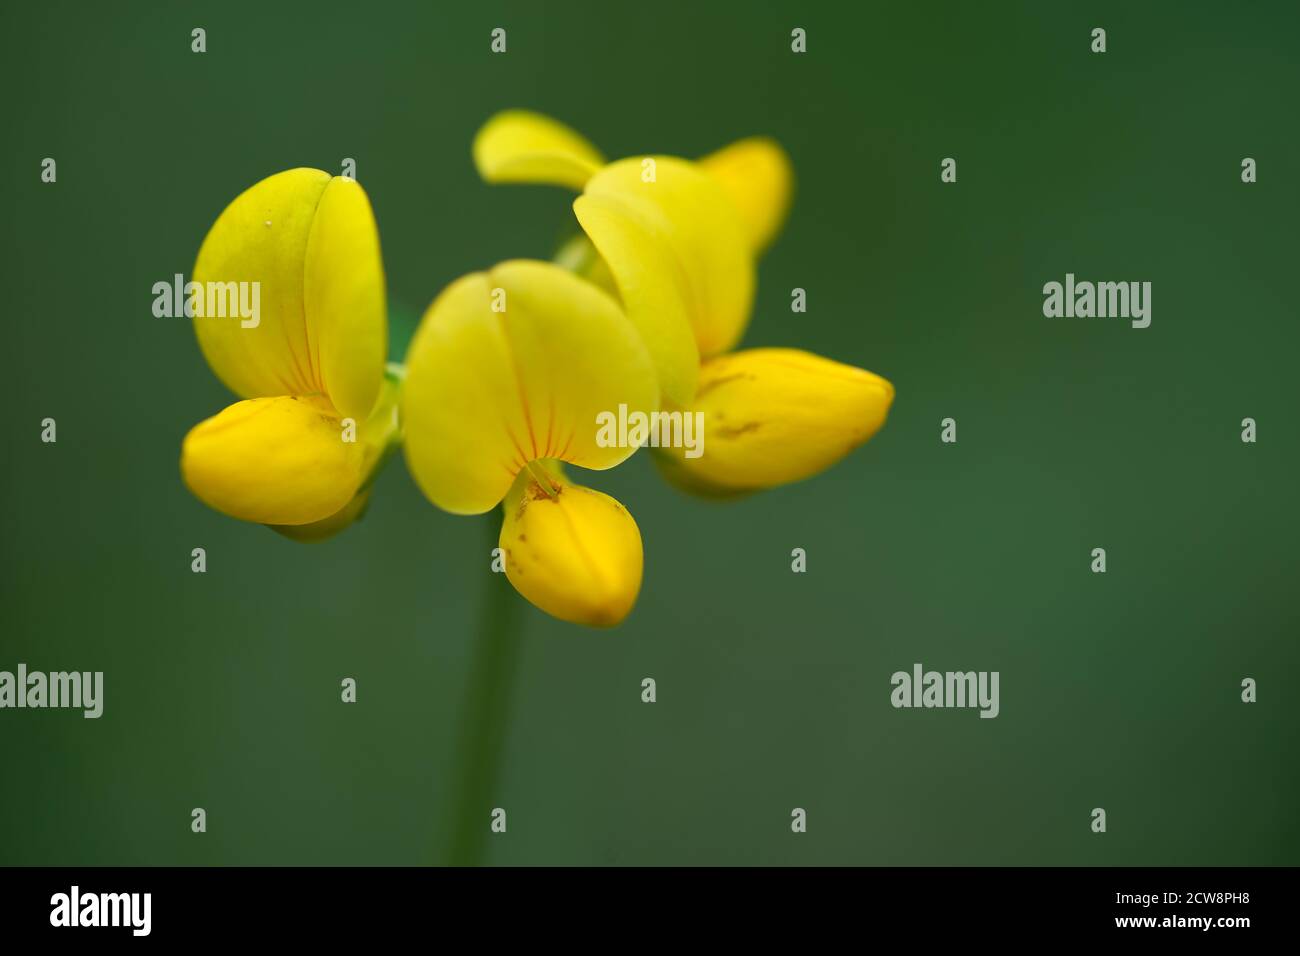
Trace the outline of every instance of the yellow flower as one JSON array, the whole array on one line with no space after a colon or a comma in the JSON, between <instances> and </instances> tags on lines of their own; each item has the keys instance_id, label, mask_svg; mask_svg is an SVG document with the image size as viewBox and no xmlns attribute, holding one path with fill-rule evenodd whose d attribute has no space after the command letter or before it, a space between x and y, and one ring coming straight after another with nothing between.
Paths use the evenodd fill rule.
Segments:
<instances>
[{"instance_id":1,"label":"yellow flower","mask_svg":"<svg viewBox=\"0 0 1300 956\"><path fill-rule=\"evenodd\" d=\"M740 141L696 162L665 156L634 157L607 164L599 152L576 132L548 117L514 109L496 115L477 133L472 152L481 175L489 182L544 182L581 190L573 209L586 236L562 250L558 260L616 294L646 343L660 381L664 410L702 416L705 425L703 454L693 455L681 448L658 448L658 457L666 476L685 489L708 495L731 495L800 480L826 469L869 438L883 425L894 394L893 385L874 374L794 349L760 349L732 353L751 317L757 259L778 233L789 208L793 178L788 157L775 141L759 137Z\"/></svg>"},{"instance_id":2,"label":"yellow flower","mask_svg":"<svg viewBox=\"0 0 1300 956\"><path fill-rule=\"evenodd\" d=\"M345 527L364 510L370 480L397 433L397 385L385 376L387 333L384 279L377 229L368 199L358 182L302 167L274 175L247 189L224 210L203 242L194 269L191 305L198 342L213 372L242 400L194 427L183 441L180 465L185 484L206 504L237 519L266 524L300 540L317 540ZM213 306L238 293L255 306L255 316Z\"/></svg>"},{"instance_id":3,"label":"yellow flower","mask_svg":"<svg viewBox=\"0 0 1300 956\"><path fill-rule=\"evenodd\" d=\"M641 583L640 534L628 511L610 497L569 483L557 466L559 461L594 470L611 469L636 450L598 443L595 416L622 403L635 408L656 408L660 396L654 369L641 338L615 300L594 285L551 263L515 260L457 279L430 304L410 345L401 402L407 464L420 489L437 506L454 514L481 514L506 501L506 514L500 538L508 578L527 599L560 619L596 626L616 625L631 610Z\"/></svg>"}]
</instances>

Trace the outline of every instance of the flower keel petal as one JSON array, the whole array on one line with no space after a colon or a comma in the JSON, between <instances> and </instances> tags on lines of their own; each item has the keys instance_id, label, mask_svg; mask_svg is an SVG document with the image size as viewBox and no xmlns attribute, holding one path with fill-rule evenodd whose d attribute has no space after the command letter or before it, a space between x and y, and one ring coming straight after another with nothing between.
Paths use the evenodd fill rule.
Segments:
<instances>
[{"instance_id":1,"label":"flower keel petal","mask_svg":"<svg viewBox=\"0 0 1300 956\"><path fill-rule=\"evenodd\" d=\"M806 479L832 466L882 428L895 393L892 384L873 373L794 349L756 349L720 356L704 363L696 399L689 410L703 413L703 452L698 458L686 458L683 449L660 449L656 459L669 479L688 491L707 494L725 494L758 490Z\"/></svg>"},{"instance_id":2,"label":"flower keel petal","mask_svg":"<svg viewBox=\"0 0 1300 956\"><path fill-rule=\"evenodd\" d=\"M528 471L521 474L505 501L505 516L500 537L507 577L522 596L544 611L561 620L596 627L614 627L630 613L638 595L643 575L643 550L639 529L627 509L608 495L555 478L545 490Z\"/></svg>"},{"instance_id":3,"label":"flower keel petal","mask_svg":"<svg viewBox=\"0 0 1300 956\"><path fill-rule=\"evenodd\" d=\"M274 525L303 525L332 516L351 501L363 482L366 454L363 441L345 442L341 419L312 402L288 397L253 399L239 402L194 427L183 441L180 466L185 483L200 500L219 511L241 520Z\"/></svg>"}]
</instances>

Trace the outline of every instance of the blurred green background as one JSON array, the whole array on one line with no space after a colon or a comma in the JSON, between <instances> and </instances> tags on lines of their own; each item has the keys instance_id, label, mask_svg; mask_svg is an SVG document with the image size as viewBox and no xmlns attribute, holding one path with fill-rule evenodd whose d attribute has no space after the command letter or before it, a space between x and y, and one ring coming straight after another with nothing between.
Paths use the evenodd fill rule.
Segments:
<instances>
[{"instance_id":1,"label":"blurred green background","mask_svg":"<svg viewBox=\"0 0 1300 956\"><path fill-rule=\"evenodd\" d=\"M480 820L505 807L510 829L483 842L491 864L1298 864L1297 561L1296 222L1300 185L1296 5L1151 4L401 3L222 3L189 4L5 3L2 16L5 343L0 354L5 429L0 491L0 669L104 670L105 713L0 710L0 862L14 864L413 864L439 862L459 787L455 752L489 568L490 519L453 518L429 506L395 458L363 523L323 545L305 547L207 510L184 489L176 467L181 436L232 400L204 364L188 321L153 317L151 284L189 270L203 235L228 201L265 175L304 164L336 172L352 156L378 215L391 300L420 311L452 278L509 257L547 257L573 224L564 191L482 185L468 157L472 133L501 107L537 108L576 126L613 157L654 151L696 156L755 132L778 137L794 159L799 189L785 233L764 261L749 345L794 345L880 372L899 389L889 424L873 441L821 478L724 506L688 499L660 482L647 455L587 481L629 506L644 535L647 574L635 614L613 634L562 625L518 600L519 656L503 708L504 746ZM1001 716L891 709L889 675L920 661L928 668L1001 671ZM1043 318L1041 286L1065 276L1153 282L1153 322ZM1089 573L1091 548L1107 548L1109 573ZM959 443L940 444L939 421L957 419ZM1258 159L1259 183L1240 183L1243 156ZM939 161L957 158L958 183L940 184ZM1092 27L1108 29L1108 53L1089 52ZM508 54L488 52L495 26L508 29ZM793 286L808 289L808 313L789 312ZM190 808L207 809L208 833L190 833ZM208 573L190 573L191 548L207 548ZM339 681L357 678L358 703L340 703ZM792 27L807 29L808 54L790 53ZM790 833L791 808L808 810L808 833ZM1245 676L1259 681L1259 703L1239 702ZM808 573L790 573L791 548L807 549ZM1239 441L1245 416L1259 421L1258 444ZM45 416L57 418L58 444L38 440ZM39 182L45 156L58 160L57 184ZM1108 833L1092 834L1089 812L1107 809ZM645 676L657 679L658 703L640 702ZM208 53L189 51L196 26L206 28Z\"/></svg>"}]
</instances>

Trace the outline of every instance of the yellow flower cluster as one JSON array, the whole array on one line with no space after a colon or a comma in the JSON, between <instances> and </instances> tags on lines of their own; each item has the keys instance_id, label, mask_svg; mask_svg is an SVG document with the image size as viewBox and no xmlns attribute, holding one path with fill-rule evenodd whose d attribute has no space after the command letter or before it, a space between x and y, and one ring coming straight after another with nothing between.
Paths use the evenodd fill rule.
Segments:
<instances>
[{"instance_id":1,"label":"yellow flower cluster","mask_svg":"<svg viewBox=\"0 0 1300 956\"><path fill-rule=\"evenodd\" d=\"M474 138L473 160L485 181L549 183L579 192L572 209L583 232L550 262L511 260L452 281L428 306L401 366L387 366L387 309L378 231L367 196L357 181L307 168L272 175L244 192L220 215L201 246L192 276L196 283L259 282L262 319L254 327L200 316L193 321L200 346L214 373L242 399L191 430L182 444L181 473L195 496L219 511L305 541L323 539L363 514L375 476L390 450L403 445L409 470L428 500L448 512L473 515L504 506L500 541L508 578L524 597L556 618L593 626L615 626L631 611L640 589L643 564L641 536L628 509L609 496L572 482L563 466L604 470L625 461L643 441L610 441L597 423L621 410L678 422L686 415L703 429L694 451L659 442L653 452L665 478L693 493L729 497L800 480L826 469L873 435L884 423L895 389L878 375L791 348L736 349L752 312L757 260L781 229L791 201L793 178L787 155L769 138L745 139L697 161L654 155L609 162L577 132L539 114L508 110L490 119Z\"/></svg>"}]
</instances>

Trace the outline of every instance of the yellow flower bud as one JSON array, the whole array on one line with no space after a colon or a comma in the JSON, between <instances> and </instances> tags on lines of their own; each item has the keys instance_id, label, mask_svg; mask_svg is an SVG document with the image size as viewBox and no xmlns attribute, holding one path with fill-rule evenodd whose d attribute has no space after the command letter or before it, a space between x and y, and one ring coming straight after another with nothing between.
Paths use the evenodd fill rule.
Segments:
<instances>
[{"instance_id":1,"label":"yellow flower bud","mask_svg":"<svg viewBox=\"0 0 1300 956\"><path fill-rule=\"evenodd\" d=\"M630 513L616 499L597 491L567 482L554 471L543 474L539 467L522 471L504 502L505 516L499 542L504 553L507 577L520 594L544 611L562 620L597 627L611 627L621 622L631 610L639 593L644 568L641 535ZM544 476L545 487L538 482Z\"/></svg>"},{"instance_id":2,"label":"yellow flower bud","mask_svg":"<svg viewBox=\"0 0 1300 956\"><path fill-rule=\"evenodd\" d=\"M873 373L794 349L754 349L718 356L702 363L699 387L689 412L703 414L703 444L696 458L687 457L683 448L660 448L656 458L666 477L686 490L706 495L723 496L772 487L808 478L830 467L871 437L883 425L894 396L893 384Z\"/></svg>"},{"instance_id":3,"label":"yellow flower bud","mask_svg":"<svg viewBox=\"0 0 1300 956\"><path fill-rule=\"evenodd\" d=\"M344 441L344 424L335 413L307 400L279 396L238 402L194 427L183 441L180 466L185 483L200 500L217 510L241 520L270 524L301 525L330 517L350 502L363 482L366 456L363 443Z\"/></svg>"}]
</instances>

